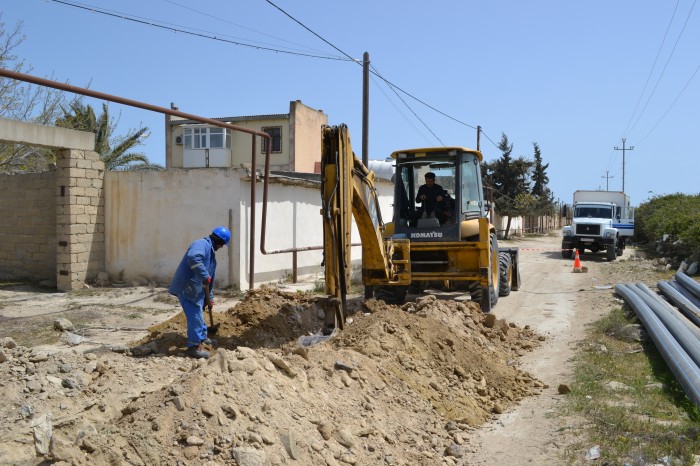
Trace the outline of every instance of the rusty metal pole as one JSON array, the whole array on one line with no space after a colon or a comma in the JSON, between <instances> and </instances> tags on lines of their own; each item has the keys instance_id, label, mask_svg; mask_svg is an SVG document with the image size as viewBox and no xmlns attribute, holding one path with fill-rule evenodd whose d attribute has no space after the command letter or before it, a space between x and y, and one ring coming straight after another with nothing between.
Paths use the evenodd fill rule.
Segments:
<instances>
[{"instance_id":1,"label":"rusty metal pole","mask_svg":"<svg viewBox=\"0 0 700 466\"><path fill-rule=\"evenodd\" d=\"M254 242L255 235L256 189L256 180L257 176L256 169L256 136L252 135L252 149L251 180L251 191L250 195L251 201L251 217L250 240L249 249L250 261L249 284L249 290L254 289L255 240Z\"/></svg>"}]
</instances>

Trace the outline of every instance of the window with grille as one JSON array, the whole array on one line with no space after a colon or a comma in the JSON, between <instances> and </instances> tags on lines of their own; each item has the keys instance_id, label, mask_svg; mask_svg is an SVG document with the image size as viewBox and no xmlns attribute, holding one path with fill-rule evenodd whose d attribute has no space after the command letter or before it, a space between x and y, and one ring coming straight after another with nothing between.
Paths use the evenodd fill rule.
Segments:
<instances>
[{"instance_id":1,"label":"window with grille","mask_svg":"<svg viewBox=\"0 0 700 466\"><path fill-rule=\"evenodd\" d=\"M282 127L263 127L262 131L270 135L271 139L271 153L278 153L282 151ZM261 152L266 154L267 148L267 139L263 139L261 147Z\"/></svg>"}]
</instances>

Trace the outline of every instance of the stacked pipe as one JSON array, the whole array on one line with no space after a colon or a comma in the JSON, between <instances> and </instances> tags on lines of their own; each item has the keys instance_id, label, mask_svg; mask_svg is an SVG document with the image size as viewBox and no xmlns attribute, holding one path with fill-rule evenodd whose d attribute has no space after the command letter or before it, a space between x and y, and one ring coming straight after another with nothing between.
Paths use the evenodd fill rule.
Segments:
<instances>
[{"instance_id":1,"label":"stacked pipe","mask_svg":"<svg viewBox=\"0 0 700 466\"><path fill-rule=\"evenodd\" d=\"M700 408L700 284L683 274L677 274L672 282L658 282L657 287L669 301L667 301L642 283L617 285L616 290L635 312L662 356L689 398ZM677 308L670 304L670 300Z\"/></svg>"}]
</instances>

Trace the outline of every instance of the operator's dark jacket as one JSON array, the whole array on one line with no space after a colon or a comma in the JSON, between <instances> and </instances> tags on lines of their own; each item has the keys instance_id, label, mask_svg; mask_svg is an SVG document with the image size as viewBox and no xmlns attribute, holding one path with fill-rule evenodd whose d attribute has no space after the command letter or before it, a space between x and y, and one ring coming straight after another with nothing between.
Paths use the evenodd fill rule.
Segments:
<instances>
[{"instance_id":1,"label":"operator's dark jacket","mask_svg":"<svg viewBox=\"0 0 700 466\"><path fill-rule=\"evenodd\" d=\"M416 203L423 203L423 207L426 213L429 213L433 211L437 203L437 196L445 197L445 190L439 184L434 184L430 187L424 185L420 186L416 198ZM423 194L427 195L426 196L425 202L420 199Z\"/></svg>"}]
</instances>

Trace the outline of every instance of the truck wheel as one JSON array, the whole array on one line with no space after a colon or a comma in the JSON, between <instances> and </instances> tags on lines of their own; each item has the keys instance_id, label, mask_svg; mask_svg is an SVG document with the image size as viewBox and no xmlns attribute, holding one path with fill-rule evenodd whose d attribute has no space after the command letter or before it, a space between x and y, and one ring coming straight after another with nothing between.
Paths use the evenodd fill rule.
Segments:
<instances>
[{"instance_id":1,"label":"truck wheel","mask_svg":"<svg viewBox=\"0 0 700 466\"><path fill-rule=\"evenodd\" d=\"M606 251L606 257L608 261L614 261L617 257L617 249L615 245L608 245Z\"/></svg>"},{"instance_id":2,"label":"truck wheel","mask_svg":"<svg viewBox=\"0 0 700 466\"><path fill-rule=\"evenodd\" d=\"M572 258L573 252L573 243L563 242L562 245L562 249L561 253L563 258L568 259Z\"/></svg>"},{"instance_id":3,"label":"truck wheel","mask_svg":"<svg viewBox=\"0 0 700 466\"><path fill-rule=\"evenodd\" d=\"M399 305L404 303L407 291L407 286L376 286L374 292L374 297L379 300L381 300L388 304L394 304Z\"/></svg>"},{"instance_id":4,"label":"truck wheel","mask_svg":"<svg viewBox=\"0 0 700 466\"><path fill-rule=\"evenodd\" d=\"M622 239L618 239L617 250L617 256L622 256L623 252L625 248L625 240L623 237Z\"/></svg>"},{"instance_id":5,"label":"truck wheel","mask_svg":"<svg viewBox=\"0 0 700 466\"><path fill-rule=\"evenodd\" d=\"M499 252L499 293L498 293L500 297L508 296L511 291L511 283L513 270L512 269L512 263L510 254L506 252Z\"/></svg>"}]
</instances>

